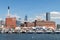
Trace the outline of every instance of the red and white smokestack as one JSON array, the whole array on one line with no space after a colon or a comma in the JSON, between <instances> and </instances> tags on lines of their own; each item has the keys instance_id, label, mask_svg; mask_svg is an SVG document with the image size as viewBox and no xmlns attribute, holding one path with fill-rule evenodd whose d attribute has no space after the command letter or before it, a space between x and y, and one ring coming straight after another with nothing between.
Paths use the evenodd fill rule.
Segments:
<instances>
[{"instance_id":1,"label":"red and white smokestack","mask_svg":"<svg viewBox=\"0 0 60 40\"><path fill-rule=\"evenodd\" d=\"M10 7L8 5L8 17L10 17Z\"/></svg>"}]
</instances>

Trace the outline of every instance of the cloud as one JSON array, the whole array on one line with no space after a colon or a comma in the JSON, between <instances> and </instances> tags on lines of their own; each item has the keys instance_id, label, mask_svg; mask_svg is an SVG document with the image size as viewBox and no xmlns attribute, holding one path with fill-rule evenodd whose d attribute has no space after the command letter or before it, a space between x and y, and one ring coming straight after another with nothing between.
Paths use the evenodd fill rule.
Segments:
<instances>
[{"instance_id":1,"label":"cloud","mask_svg":"<svg viewBox=\"0 0 60 40\"><path fill-rule=\"evenodd\" d=\"M28 18L29 23L30 22L32 22L36 19L32 18Z\"/></svg>"},{"instance_id":2,"label":"cloud","mask_svg":"<svg viewBox=\"0 0 60 40\"><path fill-rule=\"evenodd\" d=\"M60 12L50 12L51 19L60 19Z\"/></svg>"},{"instance_id":3,"label":"cloud","mask_svg":"<svg viewBox=\"0 0 60 40\"><path fill-rule=\"evenodd\" d=\"M50 12L50 14L60 14L60 12Z\"/></svg>"},{"instance_id":4,"label":"cloud","mask_svg":"<svg viewBox=\"0 0 60 40\"><path fill-rule=\"evenodd\" d=\"M50 17L53 19L60 19L60 17Z\"/></svg>"},{"instance_id":5,"label":"cloud","mask_svg":"<svg viewBox=\"0 0 60 40\"><path fill-rule=\"evenodd\" d=\"M12 17L21 18L16 14L12 15L10 16Z\"/></svg>"}]
</instances>

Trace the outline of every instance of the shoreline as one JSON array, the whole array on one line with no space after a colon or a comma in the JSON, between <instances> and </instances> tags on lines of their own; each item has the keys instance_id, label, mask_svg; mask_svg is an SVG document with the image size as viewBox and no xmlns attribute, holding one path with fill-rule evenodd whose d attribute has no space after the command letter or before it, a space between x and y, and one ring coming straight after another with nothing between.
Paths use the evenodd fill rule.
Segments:
<instances>
[{"instance_id":1,"label":"shoreline","mask_svg":"<svg viewBox=\"0 0 60 40\"><path fill-rule=\"evenodd\" d=\"M60 34L60 32L13 32L11 33L7 32L1 33L0 31L0 34Z\"/></svg>"}]
</instances>

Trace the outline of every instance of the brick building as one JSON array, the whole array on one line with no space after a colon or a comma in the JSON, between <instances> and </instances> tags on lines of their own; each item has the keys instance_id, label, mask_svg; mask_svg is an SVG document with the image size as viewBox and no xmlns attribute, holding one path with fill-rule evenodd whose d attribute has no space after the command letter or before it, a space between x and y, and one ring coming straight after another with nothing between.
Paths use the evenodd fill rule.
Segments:
<instances>
[{"instance_id":1,"label":"brick building","mask_svg":"<svg viewBox=\"0 0 60 40\"><path fill-rule=\"evenodd\" d=\"M24 22L24 27L33 27L34 25L34 23L32 22Z\"/></svg>"},{"instance_id":2,"label":"brick building","mask_svg":"<svg viewBox=\"0 0 60 40\"><path fill-rule=\"evenodd\" d=\"M24 22L24 27L34 27L38 26L43 27L43 26L47 28L51 28L50 27L54 30L56 28L55 23L56 22L50 21L39 21L35 20L34 22Z\"/></svg>"},{"instance_id":3,"label":"brick building","mask_svg":"<svg viewBox=\"0 0 60 40\"><path fill-rule=\"evenodd\" d=\"M55 23L56 22L50 21L37 21L36 24L36 26L41 26L39 27L45 26L46 28L50 28L50 27L54 29L56 28Z\"/></svg>"},{"instance_id":4,"label":"brick building","mask_svg":"<svg viewBox=\"0 0 60 40\"><path fill-rule=\"evenodd\" d=\"M13 18L6 18L6 19L5 23L6 27L11 28L15 28L16 26L16 18L15 17Z\"/></svg>"}]
</instances>

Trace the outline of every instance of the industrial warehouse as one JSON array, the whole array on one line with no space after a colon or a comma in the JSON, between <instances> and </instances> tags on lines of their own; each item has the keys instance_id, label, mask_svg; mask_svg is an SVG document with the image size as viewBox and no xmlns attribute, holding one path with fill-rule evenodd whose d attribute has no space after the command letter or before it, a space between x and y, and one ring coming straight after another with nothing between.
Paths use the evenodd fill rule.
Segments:
<instances>
[{"instance_id":1,"label":"industrial warehouse","mask_svg":"<svg viewBox=\"0 0 60 40\"><path fill-rule=\"evenodd\" d=\"M0 32L3 33L8 33L6 32L11 33L15 32L19 33L23 32L28 33L33 33L31 32L36 33L34 32L38 33L37 32L39 33L44 32L55 32L53 31L57 32L60 32L60 31L55 30L57 29L56 24L54 21L50 21L50 13L47 12L46 15L46 20L40 20L40 18L38 18L31 22L28 21L27 14L25 17L24 21L16 20L18 19L14 16L13 18L10 14L10 7L8 5L8 14L6 18L5 17L5 21L6 22L2 21L0 23L1 28L0 26ZM19 19L20 19L20 18L19 17Z\"/></svg>"}]
</instances>

